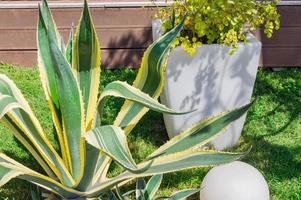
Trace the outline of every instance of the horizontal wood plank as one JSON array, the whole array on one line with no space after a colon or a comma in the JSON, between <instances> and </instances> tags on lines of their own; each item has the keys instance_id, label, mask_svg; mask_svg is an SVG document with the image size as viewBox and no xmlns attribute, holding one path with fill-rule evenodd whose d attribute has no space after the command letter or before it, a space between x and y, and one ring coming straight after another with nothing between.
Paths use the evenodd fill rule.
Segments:
<instances>
[{"instance_id":1,"label":"horizontal wood plank","mask_svg":"<svg viewBox=\"0 0 301 200\"><path fill-rule=\"evenodd\" d=\"M131 1L123 0L89 0L89 7L92 8L127 8L148 7L163 7L168 6L172 4L172 0L158 0L154 1L148 0L135 0ZM9 9L13 8L18 9L34 9L38 8L38 4L41 0L27 1L2 1L0 0L1 4L0 5L0 9ZM83 0L49 0L48 4L50 8L82 8L83 6Z\"/></svg>"},{"instance_id":2,"label":"horizontal wood plank","mask_svg":"<svg viewBox=\"0 0 301 200\"><path fill-rule=\"evenodd\" d=\"M104 8L92 8L91 10L94 23L96 28L114 28L118 27L137 28L151 27L151 22L150 18L154 13L154 9L150 8L112 8L108 9ZM36 29L37 19L37 9L0 9L0 30L4 30L11 29L15 30L24 29L29 29L33 30ZM73 9L52 9L54 19L56 23L59 28L66 29L70 28L72 24L76 25L78 22L81 13L81 9Z\"/></svg>"},{"instance_id":3,"label":"horizontal wood plank","mask_svg":"<svg viewBox=\"0 0 301 200\"><path fill-rule=\"evenodd\" d=\"M102 8L92 8L92 14L95 21L96 28L97 27L151 27L150 18L155 12L156 8L108 8L110 9ZM0 29L33 29L36 27L37 17L37 9L0 9ZM73 22L75 24L78 22L81 10L80 8L67 8L63 9L55 8L57 9L52 9L54 17L57 23L60 28L69 28ZM301 11L301 6L278 6L278 10L280 14L281 18L281 27L292 27L301 26L301 19L300 15Z\"/></svg>"},{"instance_id":4,"label":"horizontal wood plank","mask_svg":"<svg viewBox=\"0 0 301 200\"><path fill-rule=\"evenodd\" d=\"M130 67L136 68L139 67L142 55L143 55L144 49L108 49L106 50L101 50L102 66L109 69L115 68ZM35 50L19 50L17 51L0 51L0 62L27 67L32 67L36 65L37 65L37 51Z\"/></svg>"},{"instance_id":5,"label":"horizontal wood plank","mask_svg":"<svg viewBox=\"0 0 301 200\"><path fill-rule=\"evenodd\" d=\"M300 27L301 25L301 6L278 6L278 11L280 15L280 22L282 27Z\"/></svg>"},{"instance_id":6,"label":"horizontal wood plank","mask_svg":"<svg viewBox=\"0 0 301 200\"><path fill-rule=\"evenodd\" d=\"M97 0L100 2L115 2L113 1L118 2L141 2L144 0ZM23 0L0 0L1 3L2 1L9 2L17 2L24 1L22 2L33 1L41 1L39 0L25 0L27 1ZM75 2L79 1L82 2L82 0L63 0L65 1ZM49 2L62 1L62 0L49 0L51 1L47 1Z\"/></svg>"},{"instance_id":7,"label":"horizontal wood plank","mask_svg":"<svg viewBox=\"0 0 301 200\"><path fill-rule=\"evenodd\" d=\"M253 31L254 35L262 42L265 47L276 47L274 48L281 47L301 47L301 27L281 27L279 30L275 31L274 32L272 38L267 38L263 30Z\"/></svg>"},{"instance_id":8,"label":"horizontal wood plank","mask_svg":"<svg viewBox=\"0 0 301 200\"><path fill-rule=\"evenodd\" d=\"M295 48L283 47L273 48L265 47L262 49L262 53L261 64L265 67L294 67L292 66L300 67L301 65L301 48Z\"/></svg>"},{"instance_id":9,"label":"horizontal wood plank","mask_svg":"<svg viewBox=\"0 0 301 200\"><path fill-rule=\"evenodd\" d=\"M120 49L127 48L146 48L152 41L152 31L150 27L148 28L131 28L133 29L125 28L103 29L98 28L97 30L99 39L101 44L101 48L107 49L110 48ZM0 30L0 50L30 50L37 49L36 38L36 30ZM64 41L67 41L70 30L68 29L64 29L60 31L63 37Z\"/></svg>"}]
</instances>

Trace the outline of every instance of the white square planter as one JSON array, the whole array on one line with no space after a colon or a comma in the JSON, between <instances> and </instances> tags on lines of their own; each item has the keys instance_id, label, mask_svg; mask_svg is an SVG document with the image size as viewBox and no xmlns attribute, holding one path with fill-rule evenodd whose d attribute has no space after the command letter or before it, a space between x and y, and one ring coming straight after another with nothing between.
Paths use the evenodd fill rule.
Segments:
<instances>
[{"instance_id":1,"label":"white square planter","mask_svg":"<svg viewBox=\"0 0 301 200\"><path fill-rule=\"evenodd\" d=\"M250 102L256 77L259 61L261 49L261 44L251 33L249 36L249 43L245 44L240 44L236 52L231 57L229 54L229 47L222 45L204 45L198 48L196 54L192 57L187 54L180 46L172 50L168 59L165 76L165 86L160 98L162 103L171 108L180 111L185 111L197 109L196 112L180 116L164 115L164 120L169 137L173 137L201 120L216 114L242 106ZM235 146L239 140L246 116L246 115L237 120L220 136L213 142L215 148L220 150ZM160 21L153 21L153 34L154 40L160 36Z\"/></svg>"}]
</instances>

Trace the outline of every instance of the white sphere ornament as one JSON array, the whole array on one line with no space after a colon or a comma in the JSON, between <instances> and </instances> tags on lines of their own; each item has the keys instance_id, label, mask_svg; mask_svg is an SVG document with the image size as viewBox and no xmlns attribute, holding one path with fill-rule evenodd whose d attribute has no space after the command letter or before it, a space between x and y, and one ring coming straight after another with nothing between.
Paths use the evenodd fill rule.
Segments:
<instances>
[{"instance_id":1,"label":"white sphere ornament","mask_svg":"<svg viewBox=\"0 0 301 200\"><path fill-rule=\"evenodd\" d=\"M261 173L257 169L250 165L246 163L237 161L231 163L215 167L208 172L203 181L201 185L200 192L200 199L203 200L269 200L270 198L269 189L266 181Z\"/></svg>"}]
</instances>

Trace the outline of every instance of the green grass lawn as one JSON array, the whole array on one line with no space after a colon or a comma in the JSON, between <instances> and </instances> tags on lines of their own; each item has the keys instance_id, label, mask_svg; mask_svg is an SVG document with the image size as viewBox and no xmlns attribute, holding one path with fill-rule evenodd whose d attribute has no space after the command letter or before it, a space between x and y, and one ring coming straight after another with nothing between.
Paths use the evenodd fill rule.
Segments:
<instances>
[{"instance_id":1,"label":"green grass lawn","mask_svg":"<svg viewBox=\"0 0 301 200\"><path fill-rule=\"evenodd\" d=\"M273 200L297 200L301 199L301 69L290 69L279 72L272 72L268 70L259 70L253 97L257 99L254 105L249 112L243 133L243 137L238 148L243 149L251 145L253 146L252 151L243 160L258 168L263 174L268 182ZM6 65L0 65L0 73L4 73L14 80L29 102L53 144L57 147L53 133L53 127L50 114L42 91L37 69L31 69L19 68ZM166 142L167 136L164 126L162 115L154 112L149 112L140 122L129 137L131 150L138 161L143 159L159 146ZM195 187L199 187L201 181L209 169L195 169L166 175L160 191L160 195L167 195L178 189ZM12 134L1 125L0 128L0 151L4 152L15 159L39 171L38 165L17 141L13 138ZM0 189L0 200L9 199L23 200L30 199L29 192L29 185L19 180L15 180ZM131 83L135 77L135 71L126 69L113 71L107 70L102 74L102 86L114 80L125 80ZM121 99L112 98L107 101L105 108L106 112L104 116L106 124L111 124L115 117L122 103ZM115 165L111 170L111 176L119 172L120 168Z\"/></svg>"}]
</instances>

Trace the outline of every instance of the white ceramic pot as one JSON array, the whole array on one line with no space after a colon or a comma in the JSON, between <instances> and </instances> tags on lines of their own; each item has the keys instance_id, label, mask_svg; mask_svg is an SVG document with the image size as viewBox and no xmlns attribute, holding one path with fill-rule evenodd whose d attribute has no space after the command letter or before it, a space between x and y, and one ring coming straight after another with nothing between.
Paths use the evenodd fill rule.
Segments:
<instances>
[{"instance_id":1,"label":"white ceramic pot","mask_svg":"<svg viewBox=\"0 0 301 200\"><path fill-rule=\"evenodd\" d=\"M199 47L193 57L189 56L180 46L171 51L166 68L165 79L165 86L160 98L162 103L171 108L180 111L187 111L197 109L197 111L193 113L178 116L172 115L164 115L164 120L169 137L172 137L196 123L210 116L215 115L221 112L234 109L244 105L250 102L258 68L261 49L261 44L253 35L249 34L249 43L245 44L240 44L237 50L233 55L229 56L229 47L215 44ZM232 147L236 145L240 137L246 115L237 120L221 135L212 144L219 150ZM161 25L160 21L156 20L153 23L153 40L157 39L161 35L160 31Z\"/></svg>"}]
</instances>

